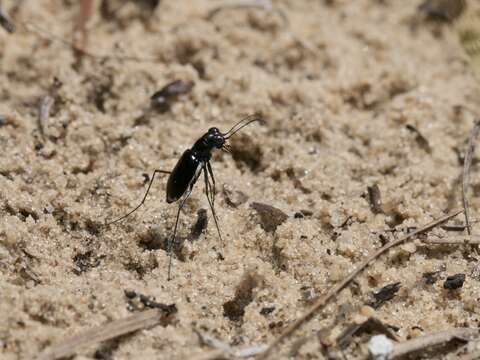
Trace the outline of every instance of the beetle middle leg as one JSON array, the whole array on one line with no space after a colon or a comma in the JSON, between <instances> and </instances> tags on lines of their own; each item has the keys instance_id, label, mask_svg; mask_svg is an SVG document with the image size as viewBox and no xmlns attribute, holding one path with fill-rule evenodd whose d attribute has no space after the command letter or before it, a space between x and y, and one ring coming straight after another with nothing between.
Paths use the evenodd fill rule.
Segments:
<instances>
[{"instance_id":1,"label":"beetle middle leg","mask_svg":"<svg viewBox=\"0 0 480 360\"><path fill-rule=\"evenodd\" d=\"M223 240L218 223L218 219L215 211L214 204L214 198L215 190L211 190L211 186L209 178L209 170L207 170L208 164L207 162L207 165L203 167L204 176L205 180L205 188L207 199L209 203L219 237L222 244L223 246ZM211 167L210 170L211 172Z\"/></svg>"}]
</instances>

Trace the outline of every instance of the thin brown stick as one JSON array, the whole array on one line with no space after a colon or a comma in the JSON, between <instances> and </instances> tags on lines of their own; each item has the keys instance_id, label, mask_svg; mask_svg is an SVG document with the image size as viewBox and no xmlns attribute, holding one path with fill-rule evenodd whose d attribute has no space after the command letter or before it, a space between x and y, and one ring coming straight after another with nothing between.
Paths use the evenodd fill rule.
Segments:
<instances>
[{"instance_id":1,"label":"thin brown stick","mask_svg":"<svg viewBox=\"0 0 480 360\"><path fill-rule=\"evenodd\" d=\"M466 341L470 341L479 337L480 333L478 328L456 328L429 334L400 343L394 345L393 350L389 357L389 358L394 359L413 352L424 350L430 347L448 343L455 339Z\"/></svg>"},{"instance_id":2,"label":"thin brown stick","mask_svg":"<svg viewBox=\"0 0 480 360\"><path fill-rule=\"evenodd\" d=\"M137 313L131 316L104 324L71 337L51 346L40 353L36 360L52 360L75 355L79 351L84 348L93 346L101 342L109 340L144 328L148 328L159 324L165 317L165 313L158 309L152 309Z\"/></svg>"},{"instance_id":3,"label":"thin brown stick","mask_svg":"<svg viewBox=\"0 0 480 360\"><path fill-rule=\"evenodd\" d=\"M471 231L469 219L469 215L467 195L466 195L469 183L469 179L470 169L473 157L475 150L475 141L478 136L480 132L480 122L478 119L472 130L469 138L468 145L464 161L463 175L462 182L462 199L464 210L465 220L467 232L470 236Z\"/></svg>"},{"instance_id":4,"label":"thin brown stick","mask_svg":"<svg viewBox=\"0 0 480 360\"><path fill-rule=\"evenodd\" d=\"M309 321L315 313L321 310L327 303L330 300L336 296L360 273L374 260L391 248L396 246L417 235L428 231L454 217L463 211L461 210L456 210L408 234L401 238L386 244L365 259L352 273L347 276L339 283L335 286L325 295L316 301L316 302L309 310L296 320L281 333L268 347L264 353L259 356L260 360L267 358L271 351L281 343L285 339L290 336L305 323Z\"/></svg>"}]
</instances>

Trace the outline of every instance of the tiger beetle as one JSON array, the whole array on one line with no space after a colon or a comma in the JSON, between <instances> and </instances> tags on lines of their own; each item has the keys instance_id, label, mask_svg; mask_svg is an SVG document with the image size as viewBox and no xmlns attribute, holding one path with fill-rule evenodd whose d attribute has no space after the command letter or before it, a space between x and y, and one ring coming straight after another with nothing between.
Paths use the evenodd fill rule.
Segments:
<instances>
[{"instance_id":1,"label":"tiger beetle","mask_svg":"<svg viewBox=\"0 0 480 360\"><path fill-rule=\"evenodd\" d=\"M144 203L154 180L156 174L169 174L166 192L166 199L167 203L172 203L180 200L176 217L173 235L169 240L167 246L167 251L169 255L168 275L167 279L171 280L172 252L175 241L180 213L191 193L196 182L203 172L205 185L205 192L214 220L218 235L223 245L223 241L218 223L218 219L214 208L216 191L215 179L210 161L212 156L212 151L216 149L220 149L226 152L230 153L230 146L225 142L233 135L246 126L256 121L260 121L261 117L257 114L253 114L242 119L229 130L225 133L220 132L219 128L213 127L196 141L191 149L187 149L180 158L172 171L158 170L154 171L146 192L140 204L123 216L113 221L106 223L106 226L116 223L126 218L140 208Z\"/></svg>"}]
</instances>

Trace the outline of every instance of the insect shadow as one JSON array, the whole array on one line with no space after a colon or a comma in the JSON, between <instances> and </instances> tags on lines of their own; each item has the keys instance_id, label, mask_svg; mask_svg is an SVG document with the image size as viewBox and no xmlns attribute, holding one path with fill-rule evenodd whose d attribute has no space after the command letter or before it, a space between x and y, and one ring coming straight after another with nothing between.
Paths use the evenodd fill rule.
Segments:
<instances>
[{"instance_id":1,"label":"insect shadow","mask_svg":"<svg viewBox=\"0 0 480 360\"><path fill-rule=\"evenodd\" d=\"M167 247L167 251L169 255L168 274L167 279L171 279L172 254L175 243L180 213L190 195L197 180L203 173L205 184L205 192L214 220L218 235L222 244L223 242L214 205L215 205L216 187L214 175L210 161L211 159L213 150L220 149L226 152L230 153L230 146L225 142L233 135L246 126L256 121L260 122L262 117L258 114L254 114L246 117L241 120L225 133L220 132L218 128L212 127L194 143L193 147L185 151L180 158L172 171L161 170L155 169L146 192L140 204L123 216L105 224L107 226L118 222L126 218L140 208L144 203L154 180L156 174L169 174L166 192L166 199L167 203L172 203L180 200L176 217L173 233L168 242Z\"/></svg>"}]
</instances>

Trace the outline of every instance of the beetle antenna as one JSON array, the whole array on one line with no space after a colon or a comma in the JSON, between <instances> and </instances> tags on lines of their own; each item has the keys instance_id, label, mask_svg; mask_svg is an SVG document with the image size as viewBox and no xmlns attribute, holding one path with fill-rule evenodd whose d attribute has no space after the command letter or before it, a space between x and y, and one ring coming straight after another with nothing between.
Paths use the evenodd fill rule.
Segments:
<instances>
[{"instance_id":1,"label":"beetle antenna","mask_svg":"<svg viewBox=\"0 0 480 360\"><path fill-rule=\"evenodd\" d=\"M261 121L261 116L258 114L253 114L246 117L241 120L230 129L229 131L222 135L227 139L246 126L256 121Z\"/></svg>"}]
</instances>

